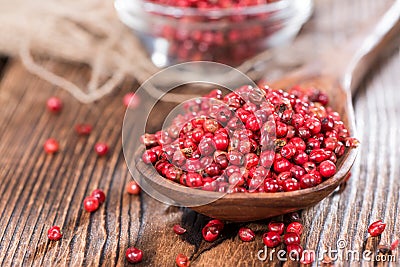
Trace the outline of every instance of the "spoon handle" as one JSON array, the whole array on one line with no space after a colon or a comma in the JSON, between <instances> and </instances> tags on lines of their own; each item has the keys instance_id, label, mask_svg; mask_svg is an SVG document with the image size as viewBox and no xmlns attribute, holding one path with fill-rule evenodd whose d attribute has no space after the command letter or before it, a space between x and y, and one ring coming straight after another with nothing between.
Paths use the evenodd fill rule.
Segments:
<instances>
[{"instance_id":1,"label":"spoon handle","mask_svg":"<svg viewBox=\"0 0 400 267\"><path fill-rule=\"evenodd\" d=\"M344 89L348 90L354 93L362 80L371 67L381 55L389 50L390 44L395 38L400 36L400 0L396 0L389 9L383 16L372 30L363 40L351 58L344 72L345 73L339 76L342 77L341 83Z\"/></svg>"},{"instance_id":2,"label":"spoon handle","mask_svg":"<svg viewBox=\"0 0 400 267\"><path fill-rule=\"evenodd\" d=\"M360 34L353 37L344 45L331 47L323 50L323 52L317 55L317 60L315 53L304 48L304 44L299 43L300 46L288 53L294 58L300 54L305 54L300 56L299 62L299 67L295 67L279 76L277 80L272 78L271 86L278 88L287 88L295 84L303 83L305 81L314 79L317 77L327 77L338 82L342 89L350 93L354 93L362 80L376 61L381 55L390 51L397 42L393 42L396 37L400 37L400 0L396 0L385 14L376 22L371 22L371 26L363 29ZM271 61L268 66L270 70L280 65L276 57L272 57Z\"/></svg>"}]
</instances>

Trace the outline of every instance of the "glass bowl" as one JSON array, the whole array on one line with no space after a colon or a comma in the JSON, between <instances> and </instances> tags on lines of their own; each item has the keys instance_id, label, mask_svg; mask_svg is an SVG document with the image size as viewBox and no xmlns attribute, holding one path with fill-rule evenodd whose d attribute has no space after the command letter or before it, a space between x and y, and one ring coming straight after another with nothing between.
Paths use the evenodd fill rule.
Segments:
<instances>
[{"instance_id":1,"label":"glass bowl","mask_svg":"<svg viewBox=\"0 0 400 267\"><path fill-rule=\"evenodd\" d=\"M233 66L237 66L246 60L271 47L281 45L290 41L295 37L304 23L311 15L313 4L312 0L281 0L266 4L237 8L211 9L186 8L162 5L147 1L139 0L115 0L115 7L121 20L135 32L148 52L154 64L159 67L163 67L182 62L203 60L219 62Z\"/></svg>"}]
</instances>

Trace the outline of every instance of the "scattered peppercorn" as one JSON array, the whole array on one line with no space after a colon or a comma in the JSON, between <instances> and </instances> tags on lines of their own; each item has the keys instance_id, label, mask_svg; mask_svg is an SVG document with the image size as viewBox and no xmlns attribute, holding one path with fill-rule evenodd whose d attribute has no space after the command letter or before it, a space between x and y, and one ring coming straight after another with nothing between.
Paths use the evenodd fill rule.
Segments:
<instances>
[{"instance_id":1,"label":"scattered peppercorn","mask_svg":"<svg viewBox=\"0 0 400 267\"><path fill-rule=\"evenodd\" d=\"M300 236L302 233L303 229L303 225L299 222L293 222L289 224L286 229L286 232L291 232L295 233Z\"/></svg>"},{"instance_id":2,"label":"scattered peppercorn","mask_svg":"<svg viewBox=\"0 0 400 267\"><path fill-rule=\"evenodd\" d=\"M268 223L268 230L271 231L276 232L280 235L283 234L285 227L284 223L280 222L273 222L275 221Z\"/></svg>"},{"instance_id":3,"label":"scattered peppercorn","mask_svg":"<svg viewBox=\"0 0 400 267\"><path fill-rule=\"evenodd\" d=\"M141 189L137 182L132 180L133 181L128 182L128 184L126 186L126 190L128 194L137 195L141 192Z\"/></svg>"},{"instance_id":4,"label":"scattered peppercorn","mask_svg":"<svg viewBox=\"0 0 400 267\"><path fill-rule=\"evenodd\" d=\"M203 227L202 231L202 235L205 241L212 242L216 240L220 234L224 227L224 223L222 221L215 219L210 221Z\"/></svg>"},{"instance_id":5,"label":"scattered peppercorn","mask_svg":"<svg viewBox=\"0 0 400 267\"><path fill-rule=\"evenodd\" d=\"M252 230L248 228L242 227L241 229L240 227L238 234L240 239L245 242L249 242L254 240L255 238L255 234Z\"/></svg>"},{"instance_id":6,"label":"scattered peppercorn","mask_svg":"<svg viewBox=\"0 0 400 267\"><path fill-rule=\"evenodd\" d=\"M300 243L300 237L297 233L293 232L289 232L285 234L283 238L284 242L287 246L290 245L299 245Z\"/></svg>"},{"instance_id":7,"label":"scattered peppercorn","mask_svg":"<svg viewBox=\"0 0 400 267\"><path fill-rule=\"evenodd\" d=\"M282 241L281 236L278 232L273 231L269 231L271 232L264 233L262 238L263 240L263 242L267 247L272 248L276 247L281 244Z\"/></svg>"},{"instance_id":8,"label":"scattered peppercorn","mask_svg":"<svg viewBox=\"0 0 400 267\"><path fill-rule=\"evenodd\" d=\"M48 234L47 235L49 240L56 241L60 240L62 237L63 236L59 226L53 226L48 230Z\"/></svg>"},{"instance_id":9,"label":"scattered peppercorn","mask_svg":"<svg viewBox=\"0 0 400 267\"><path fill-rule=\"evenodd\" d=\"M58 141L52 138L49 139L47 139L44 144L44 149L47 154L53 154L59 151L59 145Z\"/></svg>"},{"instance_id":10,"label":"scattered peppercorn","mask_svg":"<svg viewBox=\"0 0 400 267\"><path fill-rule=\"evenodd\" d=\"M59 113L63 107L62 102L58 97L52 97L47 100L47 109L51 112L55 113Z\"/></svg>"},{"instance_id":11,"label":"scattered peppercorn","mask_svg":"<svg viewBox=\"0 0 400 267\"><path fill-rule=\"evenodd\" d=\"M134 247L131 247L127 249L125 255L126 258L129 263L137 263L141 262L143 257L143 253L142 250L139 249Z\"/></svg>"},{"instance_id":12,"label":"scattered peppercorn","mask_svg":"<svg viewBox=\"0 0 400 267\"><path fill-rule=\"evenodd\" d=\"M186 233L187 230L180 225L178 224L177 224L173 226L173 230L176 234L181 235L185 233Z\"/></svg>"},{"instance_id":13,"label":"scattered peppercorn","mask_svg":"<svg viewBox=\"0 0 400 267\"><path fill-rule=\"evenodd\" d=\"M104 156L108 153L109 149L108 145L105 143L96 143L94 148L95 152L99 155L97 156Z\"/></svg>"},{"instance_id":14,"label":"scattered peppercorn","mask_svg":"<svg viewBox=\"0 0 400 267\"><path fill-rule=\"evenodd\" d=\"M215 241L218 237L220 233L220 232L217 226L213 225L206 225L202 230L202 234L205 241L211 242Z\"/></svg>"},{"instance_id":15,"label":"scattered peppercorn","mask_svg":"<svg viewBox=\"0 0 400 267\"><path fill-rule=\"evenodd\" d=\"M399 245L400 242L399 239L397 239L393 241L390 247L390 250L393 251L397 249Z\"/></svg>"},{"instance_id":16,"label":"scattered peppercorn","mask_svg":"<svg viewBox=\"0 0 400 267\"><path fill-rule=\"evenodd\" d=\"M100 204L104 203L106 197L104 192L100 189L96 189L92 192L91 196L97 198L99 203Z\"/></svg>"},{"instance_id":17,"label":"scattered peppercorn","mask_svg":"<svg viewBox=\"0 0 400 267\"><path fill-rule=\"evenodd\" d=\"M78 124L76 125L75 126L75 130L78 135L88 135L90 134L92 130L92 126L89 124Z\"/></svg>"},{"instance_id":18,"label":"scattered peppercorn","mask_svg":"<svg viewBox=\"0 0 400 267\"><path fill-rule=\"evenodd\" d=\"M381 221L383 220L378 220L370 225L368 229L369 234L373 237L375 237L383 233L384 229L385 231L386 224Z\"/></svg>"},{"instance_id":19,"label":"scattered peppercorn","mask_svg":"<svg viewBox=\"0 0 400 267\"><path fill-rule=\"evenodd\" d=\"M289 258L297 259L301 260L302 254L303 252L303 248L298 244L293 244L291 245L287 245L286 250L289 256Z\"/></svg>"},{"instance_id":20,"label":"scattered peppercorn","mask_svg":"<svg viewBox=\"0 0 400 267\"><path fill-rule=\"evenodd\" d=\"M190 265L190 261L189 261L188 257L183 254L178 254L175 261L177 266L180 267L188 267Z\"/></svg>"},{"instance_id":21,"label":"scattered peppercorn","mask_svg":"<svg viewBox=\"0 0 400 267\"><path fill-rule=\"evenodd\" d=\"M85 210L89 212L93 212L97 210L99 206L99 202L98 198L97 198L93 196L89 196L84 199L83 203Z\"/></svg>"}]
</instances>

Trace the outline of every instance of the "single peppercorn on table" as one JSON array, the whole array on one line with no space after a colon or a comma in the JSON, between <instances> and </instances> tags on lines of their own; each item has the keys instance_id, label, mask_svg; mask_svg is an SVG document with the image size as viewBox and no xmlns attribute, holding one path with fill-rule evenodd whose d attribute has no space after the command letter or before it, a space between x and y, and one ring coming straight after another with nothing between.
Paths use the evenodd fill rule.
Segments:
<instances>
[{"instance_id":1,"label":"single peppercorn on table","mask_svg":"<svg viewBox=\"0 0 400 267\"><path fill-rule=\"evenodd\" d=\"M138 85L132 80L126 80L123 86L97 103L83 106L66 93L28 73L17 58L2 58L0 67L0 265L33 266L120 266L129 264L124 257L128 247L136 247L143 251L143 261L136 266L174 266L178 254L189 256L192 266L297 266L294 262L281 263L275 258L262 262L257 257L258 251L264 248L262 238L268 227L269 220L255 223L239 224L227 223L217 240L210 243L203 240L201 231L209 219L190 210L166 206L154 200L146 194L133 195L126 193L126 187L131 178L125 163L121 146L121 125L124 114L123 96ZM398 49L377 65L373 74L354 97L358 134L361 144L358 158L352 170L352 175L345 188L301 213L303 228L301 246L310 250L336 249L338 240L344 240L347 250L371 250L374 254L379 245L390 245L400 234L399 180L400 174L399 151L400 112L397 107L400 102L400 96L398 92L400 61L400 53ZM311 22L307 24L298 42L306 40L315 40L326 45L339 44L371 16L382 14L392 1L376 1L368 0L344 1L316 1L315 14ZM42 61L45 66L79 84L86 84L89 77L89 70L84 66L46 61ZM107 197L94 213L85 212L82 202L96 188L102 189ZM381 237L370 237L367 231L370 224L380 219L387 224ZM59 114L47 111L46 100L53 96L59 97L64 104ZM48 138L55 138L59 144L58 153L46 154L43 145ZM244 243L237 234L242 227L251 229L255 235L254 241ZM57 241L51 241L46 237L51 226L61 226L62 238ZM110 150L103 156L98 156L93 148L97 142L106 142ZM75 131L75 125L87 123L92 125L91 133L78 135ZM172 230L177 223L187 231L179 236ZM149 124L153 131L159 128L160 122L156 118ZM397 261L393 266L398 266L400 262L399 251L393 251ZM374 266L373 262L364 262L364 266Z\"/></svg>"}]
</instances>

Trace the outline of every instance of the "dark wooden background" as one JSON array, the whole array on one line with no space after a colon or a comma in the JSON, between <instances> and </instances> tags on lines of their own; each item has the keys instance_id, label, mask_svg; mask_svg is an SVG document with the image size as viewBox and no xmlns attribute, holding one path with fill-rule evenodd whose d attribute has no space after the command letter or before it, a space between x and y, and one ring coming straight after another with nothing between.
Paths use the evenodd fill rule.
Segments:
<instances>
[{"instance_id":1,"label":"dark wooden background","mask_svg":"<svg viewBox=\"0 0 400 267\"><path fill-rule=\"evenodd\" d=\"M125 265L124 253L127 247L135 245L145 251L142 266L173 266L176 253L183 253L191 257L193 266L281 266L278 262L265 263L259 261L256 256L257 251L263 247L261 236L266 227L264 222L249 224L257 233L257 239L251 243L242 243L236 234L240 224L229 224L220 239L212 244L202 242L200 231L207 218L191 211L167 206L156 201L145 194L131 196L125 193L124 187L131 178L126 166L121 148L121 126L125 110L122 104L122 96L137 87L135 81L127 79L121 88L94 104L82 105L65 92L28 73L18 59L1 60L0 94L0 265L65 266ZM352 171L352 177L344 191L327 198L318 205L302 212L305 229L301 244L309 249L335 248L337 240L344 240L348 244L346 248L359 251L376 248L378 244L387 245L400 236L399 200L400 196L400 108L399 78L400 68L400 53L398 49L379 63L354 97L358 131L357 137L363 142L358 157ZM302 34L315 41L315 49L333 44L340 47L362 25L383 12L392 1L354 0L317 0L315 14L311 22L307 24ZM89 76L89 71L86 67L46 60L42 60L45 67L63 75L79 84L85 84ZM107 200L98 211L90 215L82 210L82 201L94 188L101 188L106 192ZM387 227L381 238L367 239L367 226L378 218L387 222ZM54 94L63 99L65 106L61 114L55 115L46 111L46 99ZM51 137L60 140L61 151L55 155L45 155L42 147L45 140ZM79 137L73 131L74 124L82 122L91 123L95 128L89 137ZM60 225L65 233L60 242L48 242L47 231L51 225ZM111 148L109 155L99 159L92 149L97 141L107 142ZM180 223L190 231L181 238L172 233L172 225ZM400 266L399 252L395 251L396 261L393 266ZM350 262L337 262L336 266L349 266ZM364 262L364 266L373 266L378 263Z\"/></svg>"}]
</instances>

